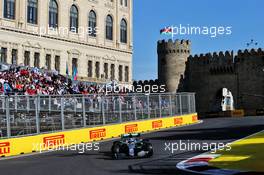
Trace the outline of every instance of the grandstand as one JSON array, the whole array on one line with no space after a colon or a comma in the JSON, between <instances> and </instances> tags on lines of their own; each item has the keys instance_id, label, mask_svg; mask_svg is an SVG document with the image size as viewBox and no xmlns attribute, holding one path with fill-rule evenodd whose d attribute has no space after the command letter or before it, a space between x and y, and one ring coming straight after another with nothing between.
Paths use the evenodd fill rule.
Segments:
<instances>
[{"instance_id":1,"label":"grandstand","mask_svg":"<svg viewBox=\"0 0 264 175\"><path fill-rule=\"evenodd\" d=\"M70 78L60 75L56 72L47 70L22 66L12 66L0 73L0 91L2 95L0 98L0 121L1 125L0 129L1 137L15 137L25 135L29 135L70 129L81 128L89 126L95 126L125 122L139 120L164 117L178 115L193 113L195 112L195 101L193 93L171 94L153 94L129 93L118 87L117 82L113 82L114 85L113 92L107 93L110 89L106 89L113 84L107 82L103 88L99 85L80 82L73 83ZM116 92L115 88L119 88Z\"/></svg>"}]
</instances>

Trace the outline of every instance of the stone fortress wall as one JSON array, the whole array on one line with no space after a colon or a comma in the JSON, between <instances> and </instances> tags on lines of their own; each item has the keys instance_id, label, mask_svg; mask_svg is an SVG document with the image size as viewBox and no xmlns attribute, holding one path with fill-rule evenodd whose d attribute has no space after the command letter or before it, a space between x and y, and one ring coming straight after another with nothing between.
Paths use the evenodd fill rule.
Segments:
<instances>
[{"instance_id":1,"label":"stone fortress wall","mask_svg":"<svg viewBox=\"0 0 264 175\"><path fill-rule=\"evenodd\" d=\"M234 104L236 109L243 109L247 111L253 111L264 108L264 52L262 49L240 50L236 53L232 51L210 53L190 56L190 41L183 41L176 40L174 43L171 39L167 42L163 40L158 42L158 69L159 67L158 79L166 85L169 92L196 92L196 106L199 113L218 111L221 103L221 97L222 89L226 88L231 91L234 98Z\"/></svg>"}]
</instances>

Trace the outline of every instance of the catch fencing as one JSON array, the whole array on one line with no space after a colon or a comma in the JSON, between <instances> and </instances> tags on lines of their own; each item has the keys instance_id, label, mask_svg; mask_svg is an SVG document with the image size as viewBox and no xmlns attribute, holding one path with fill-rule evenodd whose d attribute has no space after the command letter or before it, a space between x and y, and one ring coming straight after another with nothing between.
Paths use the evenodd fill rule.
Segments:
<instances>
[{"instance_id":1,"label":"catch fencing","mask_svg":"<svg viewBox=\"0 0 264 175\"><path fill-rule=\"evenodd\" d=\"M110 124L114 124L132 121L144 120L156 118L160 118L194 113L196 112L195 105L195 93L165 93L163 94L133 94L111 95L76 95L54 96L0 96L0 138L8 138L29 135L34 135L42 133L47 133L79 128L91 127Z\"/></svg>"}]
</instances>

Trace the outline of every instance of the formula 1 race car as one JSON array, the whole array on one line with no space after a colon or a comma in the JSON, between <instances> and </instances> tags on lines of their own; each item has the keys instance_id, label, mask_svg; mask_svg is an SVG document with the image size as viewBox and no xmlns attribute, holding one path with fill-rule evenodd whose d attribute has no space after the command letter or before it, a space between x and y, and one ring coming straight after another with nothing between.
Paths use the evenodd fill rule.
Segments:
<instances>
[{"instance_id":1,"label":"formula 1 race car","mask_svg":"<svg viewBox=\"0 0 264 175\"><path fill-rule=\"evenodd\" d=\"M121 136L121 140L119 141L115 141L111 149L112 155L114 159L127 158L143 158L143 157L147 158L153 156L153 148L151 143L146 139L142 139L140 138L140 134L125 134Z\"/></svg>"}]
</instances>

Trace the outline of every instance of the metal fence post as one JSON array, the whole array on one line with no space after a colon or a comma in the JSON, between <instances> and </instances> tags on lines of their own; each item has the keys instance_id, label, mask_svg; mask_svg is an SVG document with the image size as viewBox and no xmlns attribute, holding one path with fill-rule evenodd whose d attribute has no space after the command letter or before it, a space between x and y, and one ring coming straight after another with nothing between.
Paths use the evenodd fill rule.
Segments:
<instances>
[{"instance_id":1,"label":"metal fence post","mask_svg":"<svg viewBox=\"0 0 264 175\"><path fill-rule=\"evenodd\" d=\"M7 131L7 137L10 138L11 137L11 133L10 120L10 114L9 101L9 97L6 97L6 123L7 129L6 127Z\"/></svg>"},{"instance_id":2,"label":"metal fence post","mask_svg":"<svg viewBox=\"0 0 264 175\"><path fill-rule=\"evenodd\" d=\"M170 116L174 115L172 113L172 98L170 93L169 98L169 102Z\"/></svg>"},{"instance_id":3,"label":"metal fence post","mask_svg":"<svg viewBox=\"0 0 264 175\"><path fill-rule=\"evenodd\" d=\"M159 103L159 117L162 118L162 101L160 93L158 97Z\"/></svg>"},{"instance_id":4,"label":"metal fence post","mask_svg":"<svg viewBox=\"0 0 264 175\"><path fill-rule=\"evenodd\" d=\"M27 110L28 112L30 108L29 97L30 96L26 95L27 105Z\"/></svg>"},{"instance_id":5,"label":"metal fence post","mask_svg":"<svg viewBox=\"0 0 264 175\"><path fill-rule=\"evenodd\" d=\"M175 115L178 115L179 110L178 109L178 94L176 94L175 97Z\"/></svg>"},{"instance_id":6,"label":"metal fence post","mask_svg":"<svg viewBox=\"0 0 264 175\"><path fill-rule=\"evenodd\" d=\"M192 113L191 112L191 105L190 98L190 94L188 94L188 114Z\"/></svg>"},{"instance_id":7,"label":"metal fence post","mask_svg":"<svg viewBox=\"0 0 264 175\"><path fill-rule=\"evenodd\" d=\"M78 98L74 97L74 109L75 115L77 112L77 99Z\"/></svg>"},{"instance_id":8,"label":"metal fence post","mask_svg":"<svg viewBox=\"0 0 264 175\"><path fill-rule=\"evenodd\" d=\"M181 101L182 94L179 94L179 103L180 111L180 115L184 114L182 112L182 99Z\"/></svg>"},{"instance_id":9,"label":"metal fence post","mask_svg":"<svg viewBox=\"0 0 264 175\"><path fill-rule=\"evenodd\" d=\"M119 95L119 120L121 124L122 122L122 108L121 97Z\"/></svg>"},{"instance_id":10,"label":"metal fence post","mask_svg":"<svg viewBox=\"0 0 264 175\"><path fill-rule=\"evenodd\" d=\"M150 102L149 95L147 95L147 108L148 114L148 118L150 118Z\"/></svg>"},{"instance_id":11,"label":"metal fence post","mask_svg":"<svg viewBox=\"0 0 264 175\"><path fill-rule=\"evenodd\" d=\"M196 110L196 99L195 95L197 94L193 94L193 98L194 108L194 112L198 112Z\"/></svg>"},{"instance_id":12,"label":"metal fence post","mask_svg":"<svg viewBox=\"0 0 264 175\"><path fill-rule=\"evenodd\" d=\"M64 117L64 98L61 97L61 122L62 130L65 130L65 126Z\"/></svg>"},{"instance_id":13,"label":"metal fence post","mask_svg":"<svg viewBox=\"0 0 264 175\"><path fill-rule=\"evenodd\" d=\"M49 96L48 103L48 109L50 113L51 111L51 96Z\"/></svg>"},{"instance_id":14,"label":"metal fence post","mask_svg":"<svg viewBox=\"0 0 264 175\"><path fill-rule=\"evenodd\" d=\"M133 99L134 103L133 101L134 105L134 118L136 122L137 119L137 108L136 104L137 106L136 99L136 95L134 95L134 101Z\"/></svg>"},{"instance_id":15,"label":"metal fence post","mask_svg":"<svg viewBox=\"0 0 264 175\"><path fill-rule=\"evenodd\" d=\"M41 100L39 99L41 99L39 95L38 98L38 109L40 113L41 109L40 102Z\"/></svg>"},{"instance_id":16,"label":"metal fence post","mask_svg":"<svg viewBox=\"0 0 264 175\"><path fill-rule=\"evenodd\" d=\"M86 113L85 102L85 98L86 97L82 96L82 100L83 114L83 126L86 127Z\"/></svg>"},{"instance_id":17,"label":"metal fence post","mask_svg":"<svg viewBox=\"0 0 264 175\"><path fill-rule=\"evenodd\" d=\"M16 94L15 97L15 111L17 111L17 107L18 105L17 106L18 100L17 98L18 98Z\"/></svg>"},{"instance_id":18,"label":"metal fence post","mask_svg":"<svg viewBox=\"0 0 264 175\"><path fill-rule=\"evenodd\" d=\"M40 133L40 129L39 116L39 96L38 96L36 97L35 98L35 110L36 124L36 131L38 135Z\"/></svg>"},{"instance_id":19,"label":"metal fence post","mask_svg":"<svg viewBox=\"0 0 264 175\"><path fill-rule=\"evenodd\" d=\"M5 96L1 96L2 105L3 113L5 111L6 105L6 101Z\"/></svg>"},{"instance_id":20,"label":"metal fence post","mask_svg":"<svg viewBox=\"0 0 264 175\"><path fill-rule=\"evenodd\" d=\"M102 95L101 100L101 106L103 121L103 125L107 124L106 123L105 114L104 101L105 99Z\"/></svg>"}]
</instances>

